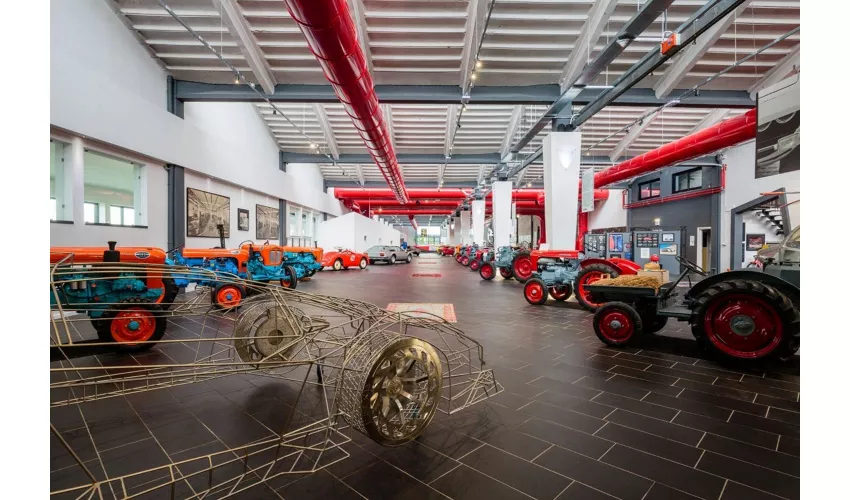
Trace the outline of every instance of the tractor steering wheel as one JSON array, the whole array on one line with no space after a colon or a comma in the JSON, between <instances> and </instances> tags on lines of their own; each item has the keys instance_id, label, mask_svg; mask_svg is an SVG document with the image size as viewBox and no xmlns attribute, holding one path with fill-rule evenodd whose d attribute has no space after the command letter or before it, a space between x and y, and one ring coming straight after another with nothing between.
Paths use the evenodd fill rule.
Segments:
<instances>
[{"instance_id":1,"label":"tractor steering wheel","mask_svg":"<svg viewBox=\"0 0 850 500\"><path fill-rule=\"evenodd\" d=\"M692 262L685 258L676 255L675 257L678 262L683 266L690 271L695 273L701 276L707 276L708 273L698 266Z\"/></svg>"}]
</instances>

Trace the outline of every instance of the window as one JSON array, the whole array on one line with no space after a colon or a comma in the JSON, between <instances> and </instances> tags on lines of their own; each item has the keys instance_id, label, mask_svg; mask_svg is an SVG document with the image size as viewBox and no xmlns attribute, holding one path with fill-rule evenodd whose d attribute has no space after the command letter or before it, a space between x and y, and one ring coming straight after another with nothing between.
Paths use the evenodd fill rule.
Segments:
<instances>
[{"instance_id":1,"label":"window","mask_svg":"<svg viewBox=\"0 0 850 500\"><path fill-rule=\"evenodd\" d=\"M639 192L639 199L641 200L655 198L660 197L660 179L655 179L650 181L638 184Z\"/></svg>"},{"instance_id":2,"label":"window","mask_svg":"<svg viewBox=\"0 0 850 500\"><path fill-rule=\"evenodd\" d=\"M99 216L98 203L88 202L84 202L84 223L97 223L99 220Z\"/></svg>"},{"instance_id":3,"label":"window","mask_svg":"<svg viewBox=\"0 0 850 500\"><path fill-rule=\"evenodd\" d=\"M57 215L56 206L56 199L52 197L50 199L50 216L51 220L56 220Z\"/></svg>"},{"instance_id":4,"label":"window","mask_svg":"<svg viewBox=\"0 0 850 500\"><path fill-rule=\"evenodd\" d=\"M687 171L678 173L673 176L673 192L675 193L702 188L702 168L698 168Z\"/></svg>"},{"instance_id":5,"label":"window","mask_svg":"<svg viewBox=\"0 0 850 500\"><path fill-rule=\"evenodd\" d=\"M143 200L139 199L144 173L144 166L120 159L86 150L84 154L84 219L86 223L103 223L113 225L132 226L136 225L136 205ZM145 225L143 220L140 224Z\"/></svg>"},{"instance_id":6,"label":"window","mask_svg":"<svg viewBox=\"0 0 850 500\"><path fill-rule=\"evenodd\" d=\"M51 220L70 221L73 217L71 209L71 204L69 199L66 208L65 196L66 174L65 176L64 160L66 148L66 144L54 140L50 140L50 206Z\"/></svg>"}]
</instances>

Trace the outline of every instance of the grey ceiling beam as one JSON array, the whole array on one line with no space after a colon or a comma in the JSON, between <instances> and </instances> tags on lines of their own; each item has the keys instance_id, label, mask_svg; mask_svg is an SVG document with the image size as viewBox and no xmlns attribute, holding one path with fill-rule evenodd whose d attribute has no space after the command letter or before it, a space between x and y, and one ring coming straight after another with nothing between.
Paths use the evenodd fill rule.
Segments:
<instances>
[{"instance_id":1,"label":"grey ceiling beam","mask_svg":"<svg viewBox=\"0 0 850 500\"><path fill-rule=\"evenodd\" d=\"M791 49L792 50L757 82L749 88L750 98L755 99L759 90L770 86L782 80L790 73L796 69L799 70L800 64L800 44L798 44Z\"/></svg>"},{"instance_id":2,"label":"grey ceiling beam","mask_svg":"<svg viewBox=\"0 0 850 500\"><path fill-rule=\"evenodd\" d=\"M730 110L724 109L716 109L711 111L690 131L688 135L699 131L714 125L718 123L724 119L728 114Z\"/></svg>"},{"instance_id":3,"label":"grey ceiling beam","mask_svg":"<svg viewBox=\"0 0 850 500\"><path fill-rule=\"evenodd\" d=\"M323 104L315 103L313 105L314 113L322 131L326 143L330 152L334 159L339 159L340 154L334 133L327 116Z\"/></svg>"},{"instance_id":4,"label":"grey ceiling beam","mask_svg":"<svg viewBox=\"0 0 850 500\"><path fill-rule=\"evenodd\" d=\"M350 187L357 188L361 187L370 188L387 188L386 182L382 181L367 181L362 187L358 182L354 181L326 180L328 187ZM474 181L466 182L457 181L451 182L448 181L444 183L443 188L474 188L475 184ZM410 182L406 181L405 184L407 188L434 188L434 182Z\"/></svg>"},{"instance_id":5,"label":"grey ceiling beam","mask_svg":"<svg viewBox=\"0 0 850 500\"><path fill-rule=\"evenodd\" d=\"M575 45L561 74L560 81L562 91L566 91L569 85L577 80L585 66L590 52L595 46L607 22L617 6L618 0L597 0L593 5L583 26Z\"/></svg>"},{"instance_id":6,"label":"grey ceiling beam","mask_svg":"<svg viewBox=\"0 0 850 500\"><path fill-rule=\"evenodd\" d=\"M732 12L746 0L711 0L675 30L680 36L680 45L673 46L663 53L660 46L656 48L631 67L595 100L582 108L572 121L573 126L578 127L607 106L613 104L616 99L675 55L684 47L694 42L701 35Z\"/></svg>"},{"instance_id":7,"label":"grey ceiling beam","mask_svg":"<svg viewBox=\"0 0 850 500\"><path fill-rule=\"evenodd\" d=\"M525 107L524 105L518 105L514 107L500 150L503 159L510 151L510 147L514 136L522 123L522 119Z\"/></svg>"},{"instance_id":8,"label":"grey ceiling beam","mask_svg":"<svg viewBox=\"0 0 850 500\"><path fill-rule=\"evenodd\" d=\"M501 157L497 151L492 153L472 154L454 154L447 164L494 164L499 162ZM409 164L441 164L447 162L443 154L425 154L397 153L397 162ZM329 163L326 156L316 153L309 153L289 152L283 151L282 156L285 163ZM370 164L374 161L369 154L363 154L341 153L338 160L338 164Z\"/></svg>"},{"instance_id":9,"label":"grey ceiling beam","mask_svg":"<svg viewBox=\"0 0 850 500\"><path fill-rule=\"evenodd\" d=\"M392 109L391 105L387 104L380 105L381 106L385 124L386 124L390 142L394 151L396 147L395 138L394 125L393 120ZM405 175L404 167L401 161L402 160L398 160L398 167L401 174L403 180Z\"/></svg>"},{"instance_id":10,"label":"grey ceiling beam","mask_svg":"<svg viewBox=\"0 0 850 500\"><path fill-rule=\"evenodd\" d=\"M277 82L264 54L253 35L248 24L234 0L212 0L212 4L221 12L221 19L239 48L249 67L261 86L265 93L270 94L274 93Z\"/></svg>"},{"instance_id":11,"label":"grey ceiling beam","mask_svg":"<svg viewBox=\"0 0 850 500\"><path fill-rule=\"evenodd\" d=\"M610 64L641 34L672 4L674 0L649 0L617 33L589 64L583 65L581 71L573 73L570 80L563 80L562 85L565 90L560 94L532 127L511 148L511 152L519 152L536 137L538 133L548 126L551 121L565 113L570 113L573 105L578 104L575 100L586 86L594 81L597 77ZM613 89L606 89L591 101L592 105Z\"/></svg>"},{"instance_id":12,"label":"grey ceiling beam","mask_svg":"<svg viewBox=\"0 0 850 500\"><path fill-rule=\"evenodd\" d=\"M516 104L549 105L561 95L558 84L541 84L525 86L494 86L478 85L469 97L469 104L491 104L495 105ZM459 86L449 85L376 85L376 94L382 104L414 104L418 103L441 104L462 104L462 94ZM175 79L173 86L174 99L186 102L264 102L255 92L243 85L201 83ZM266 97L273 102L310 103L339 103L331 85L278 84L275 88L275 93ZM713 90L702 90L700 94L681 103L677 107L696 107L753 108L755 103L747 91ZM671 100L667 98L657 98L651 88L628 89L612 103L618 106L659 106ZM586 105L598 98L606 89L586 88L571 100L574 105ZM678 96L688 89L679 89L670 94Z\"/></svg>"},{"instance_id":13,"label":"grey ceiling beam","mask_svg":"<svg viewBox=\"0 0 850 500\"><path fill-rule=\"evenodd\" d=\"M646 117L638 123L633 125L628 129L626 134L612 150L608 157L613 161L615 161L626 152L629 147L645 129L649 127L652 123L661 113L659 112Z\"/></svg>"},{"instance_id":14,"label":"grey ceiling beam","mask_svg":"<svg viewBox=\"0 0 850 500\"><path fill-rule=\"evenodd\" d=\"M348 0L348 2L356 30L359 44L365 58L370 73L374 73L369 36L366 23L365 12L366 10L363 4L363 0Z\"/></svg>"},{"instance_id":15,"label":"grey ceiling beam","mask_svg":"<svg viewBox=\"0 0 850 500\"><path fill-rule=\"evenodd\" d=\"M464 93L468 93L471 81L470 77L476 63L475 59L478 45L483 32L487 10L487 0L470 0L467 9L467 20L465 28L464 41L464 45L462 53L461 76L459 84Z\"/></svg>"},{"instance_id":16,"label":"grey ceiling beam","mask_svg":"<svg viewBox=\"0 0 850 500\"><path fill-rule=\"evenodd\" d=\"M742 4L734 11L707 30L693 43L682 49L665 69L664 75L653 87L658 97L668 96L673 90L688 74L693 68L729 28L738 16L743 13L752 0L745 0Z\"/></svg>"}]
</instances>

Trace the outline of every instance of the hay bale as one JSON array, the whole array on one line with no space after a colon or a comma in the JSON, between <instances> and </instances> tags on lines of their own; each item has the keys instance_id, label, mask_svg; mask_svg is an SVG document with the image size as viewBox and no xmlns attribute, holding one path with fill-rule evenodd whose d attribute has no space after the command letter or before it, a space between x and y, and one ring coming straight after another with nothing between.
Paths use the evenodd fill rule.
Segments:
<instances>
[{"instance_id":1,"label":"hay bale","mask_svg":"<svg viewBox=\"0 0 850 500\"><path fill-rule=\"evenodd\" d=\"M627 287L638 287L653 288L657 294L662 282L656 277L652 276L624 275L616 278L609 278L601 279L593 283L593 285Z\"/></svg>"}]
</instances>

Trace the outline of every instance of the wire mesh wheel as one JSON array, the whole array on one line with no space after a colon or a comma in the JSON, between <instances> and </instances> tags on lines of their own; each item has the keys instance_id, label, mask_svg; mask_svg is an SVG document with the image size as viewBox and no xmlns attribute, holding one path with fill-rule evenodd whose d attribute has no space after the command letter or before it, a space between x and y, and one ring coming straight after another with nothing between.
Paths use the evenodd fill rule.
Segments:
<instances>
[{"instance_id":1,"label":"wire mesh wheel","mask_svg":"<svg viewBox=\"0 0 850 500\"><path fill-rule=\"evenodd\" d=\"M238 355L242 361L253 364L259 367L259 363L269 363L271 368L273 362L281 362L292 361L297 349L303 348L303 341L305 337L305 321L309 322L309 318L300 313L297 309L287 308L273 301L265 301L253 305L239 317L234 328L234 346Z\"/></svg>"},{"instance_id":2,"label":"wire mesh wheel","mask_svg":"<svg viewBox=\"0 0 850 500\"><path fill-rule=\"evenodd\" d=\"M370 341L366 349L360 349L352 364L364 367L344 377L344 397L342 403L346 420L353 426L381 445L388 446L399 446L414 439L424 431L437 411L442 391L442 364L435 348L429 343L413 337L401 336L388 337L383 331ZM360 397L355 400L352 396L358 393ZM375 339L382 346L375 345ZM370 354L367 359L363 354Z\"/></svg>"}]
</instances>

